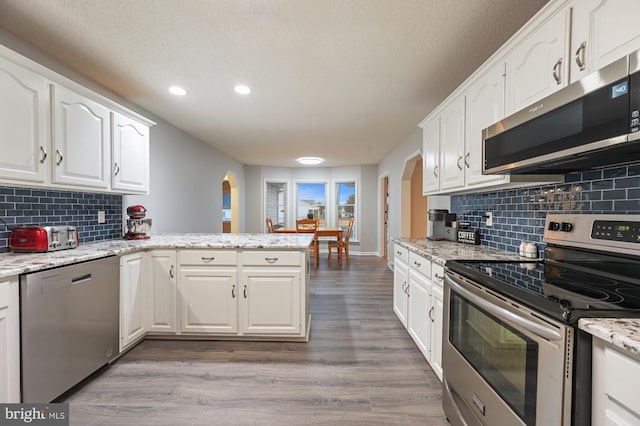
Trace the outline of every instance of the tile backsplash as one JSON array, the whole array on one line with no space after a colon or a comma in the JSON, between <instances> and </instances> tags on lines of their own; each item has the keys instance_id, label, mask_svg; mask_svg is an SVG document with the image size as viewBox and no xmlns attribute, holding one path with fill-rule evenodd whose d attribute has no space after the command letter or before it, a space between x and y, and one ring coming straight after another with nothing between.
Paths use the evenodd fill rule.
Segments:
<instances>
[{"instance_id":1,"label":"tile backsplash","mask_svg":"<svg viewBox=\"0 0 640 426\"><path fill-rule=\"evenodd\" d=\"M565 176L565 183L453 196L451 198L451 211L457 213L459 221L469 221L473 229L479 229L481 234L481 244L508 251L517 252L520 242L524 240L534 241L541 249L545 220L548 213L579 213L640 214L640 164L570 173ZM493 212L493 227L486 227L484 218L485 212Z\"/></svg>"},{"instance_id":2,"label":"tile backsplash","mask_svg":"<svg viewBox=\"0 0 640 426\"><path fill-rule=\"evenodd\" d=\"M118 238L122 236L123 227L122 210L122 196L118 194L78 192L36 188L0 187L0 218L11 228L18 225L72 225L77 227L81 243ZM8 239L11 231L0 221L0 252L8 252ZM105 224L98 224L98 211L104 211L106 220Z\"/></svg>"}]
</instances>

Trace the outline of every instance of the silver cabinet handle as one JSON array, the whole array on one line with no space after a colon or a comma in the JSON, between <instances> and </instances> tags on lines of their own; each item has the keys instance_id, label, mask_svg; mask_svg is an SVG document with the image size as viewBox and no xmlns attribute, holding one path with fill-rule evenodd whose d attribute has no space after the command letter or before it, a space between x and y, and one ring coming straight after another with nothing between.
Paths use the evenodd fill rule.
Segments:
<instances>
[{"instance_id":1,"label":"silver cabinet handle","mask_svg":"<svg viewBox=\"0 0 640 426\"><path fill-rule=\"evenodd\" d=\"M215 257L203 257L205 256L201 257L202 261L205 263L209 263L214 260L215 260Z\"/></svg>"},{"instance_id":2,"label":"silver cabinet handle","mask_svg":"<svg viewBox=\"0 0 640 426\"><path fill-rule=\"evenodd\" d=\"M170 277L170 278L174 278L174 265L171 265L169 273Z\"/></svg>"},{"instance_id":3,"label":"silver cabinet handle","mask_svg":"<svg viewBox=\"0 0 640 426\"><path fill-rule=\"evenodd\" d=\"M434 165L434 169L433 173L435 177L439 177L438 176L437 172L439 167L437 164L435 167Z\"/></svg>"},{"instance_id":4,"label":"silver cabinet handle","mask_svg":"<svg viewBox=\"0 0 640 426\"><path fill-rule=\"evenodd\" d=\"M469 159L470 153L467 153L465 156L464 163L467 168L470 168Z\"/></svg>"},{"instance_id":5,"label":"silver cabinet handle","mask_svg":"<svg viewBox=\"0 0 640 426\"><path fill-rule=\"evenodd\" d=\"M236 287L235 283L232 287L232 298L235 298L236 296L235 292L236 288Z\"/></svg>"},{"instance_id":6,"label":"silver cabinet handle","mask_svg":"<svg viewBox=\"0 0 640 426\"><path fill-rule=\"evenodd\" d=\"M244 297L246 300L247 296L247 287L248 286L244 285L243 292Z\"/></svg>"},{"instance_id":7,"label":"silver cabinet handle","mask_svg":"<svg viewBox=\"0 0 640 426\"><path fill-rule=\"evenodd\" d=\"M120 170L120 168L117 162L115 163L114 164L114 175L117 176L119 174Z\"/></svg>"},{"instance_id":8,"label":"silver cabinet handle","mask_svg":"<svg viewBox=\"0 0 640 426\"><path fill-rule=\"evenodd\" d=\"M416 261L414 261L414 265L418 267L421 267L421 263L420 263Z\"/></svg>"},{"instance_id":9,"label":"silver cabinet handle","mask_svg":"<svg viewBox=\"0 0 640 426\"><path fill-rule=\"evenodd\" d=\"M463 170L463 169L460 163L463 157L461 156L459 156L457 160L457 168L458 166L459 170Z\"/></svg>"},{"instance_id":10,"label":"silver cabinet handle","mask_svg":"<svg viewBox=\"0 0 640 426\"><path fill-rule=\"evenodd\" d=\"M60 166L62 162L64 157L58 149L56 149L56 153L59 158L56 162L56 165L59 166Z\"/></svg>"},{"instance_id":11,"label":"silver cabinet handle","mask_svg":"<svg viewBox=\"0 0 640 426\"><path fill-rule=\"evenodd\" d=\"M275 257L270 257L272 258L265 257L265 261L271 264L272 264L278 261L279 258Z\"/></svg>"},{"instance_id":12,"label":"silver cabinet handle","mask_svg":"<svg viewBox=\"0 0 640 426\"><path fill-rule=\"evenodd\" d=\"M42 154L40 161L41 164L45 164L44 163L48 155L46 150L41 146L40 145L40 150Z\"/></svg>"},{"instance_id":13,"label":"silver cabinet handle","mask_svg":"<svg viewBox=\"0 0 640 426\"><path fill-rule=\"evenodd\" d=\"M398 255L402 255L402 252L400 251L396 251L397 256Z\"/></svg>"},{"instance_id":14,"label":"silver cabinet handle","mask_svg":"<svg viewBox=\"0 0 640 426\"><path fill-rule=\"evenodd\" d=\"M435 321L432 315L434 311L434 308L433 305L429 311L428 315L431 321L431 322L435 322Z\"/></svg>"},{"instance_id":15,"label":"silver cabinet handle","mask_svg":"<svg viewBox=\"0 0 640 426\"><path fill-rule=\"evenodd\" d=\"M581 71L585 70L586 66L586 43L587 42L583 41L578 48L575 53L575 61Z\"/></svg>"},{"instance_id":16,"label":"silver cabinet handle","mask_svg":"<svg viewBox=\"0 0 640 426\"><path fill-rule=\"evenodd\" d=\"M442 280L444 277L445 276L439 275L436 273L435 274L435 278L439 280Z\"/></svg>"},{"instance_id":17,"label":"silver cabinet handle","mask_svg":"<svg viewBox=\"0 0 640 426\"><path fill-rule=\"evenodd\" d=\"M402 289L405 294L406 294L406 284L408 283L404 282L402 285Z\"/></svg>"},{"instance_id":18,"label":"silver cabinet handle","mask_svg":"<svg viewBox=\"0 0 640 426\"><path fill-rule=\"evenodd\" d=\"M561 70L562 60L562 58L559 58L552 70L552 74L554 79L559 86L562 82L562 78L560 74Z\"/></svg>"}]
</instances>

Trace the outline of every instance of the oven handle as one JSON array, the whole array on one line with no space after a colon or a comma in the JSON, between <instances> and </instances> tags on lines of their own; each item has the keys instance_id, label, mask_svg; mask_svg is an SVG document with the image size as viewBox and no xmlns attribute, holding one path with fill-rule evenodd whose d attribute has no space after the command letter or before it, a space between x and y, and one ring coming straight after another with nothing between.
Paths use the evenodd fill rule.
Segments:
<instances>
[{"instance_id":1,"label":"oven handle","mask_svg":"<svg viewBox=\"0 0 640 426\"><path fill-rule=\"evenodd\" d=\"M496 305L476 295L463 287L458 281L446 274L445 278L453 289L458 293L477 305L481 307L490 313L508 322L512 322L541 337L551 341L557 341L562 340L561 334L556 331L543 326L517 314Z\"/></svg>"}]
</instances>

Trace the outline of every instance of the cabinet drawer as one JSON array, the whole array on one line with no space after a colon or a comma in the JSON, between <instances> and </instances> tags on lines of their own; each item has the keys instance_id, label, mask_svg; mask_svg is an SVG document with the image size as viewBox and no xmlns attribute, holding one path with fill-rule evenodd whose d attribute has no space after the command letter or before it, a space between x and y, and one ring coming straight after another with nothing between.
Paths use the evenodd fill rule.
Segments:
<instances>
[{"instance_id":1,"label":"cabinet drawer","mask_svg":"<svg viewBox=\"0 0 640 426\"><path fill-rule=\"evenodd\" d=\"M430 279L432 272L431 261L413 252L409 251L409 265L414 269L424 275Z\"/></svg>"},{"instance_id":2,"label":"cabinet drawer","mask_svg":"<svg viewBox=\"0 0 640 426\"><path fill-rule=\"evenodd\" d=\"M298 251L269 251L258 250L254 251L243 251L243 265L254 266L300 266L301 262L301 253Z\"/></svg>"},{"instance_id":3,"label":"cabinet drawer","mask_svg":"<svg viewBox=\"0 0 640 426\"><path fill-rule=\"evenodd\" d=\"M408 264L409 260L408 253L408 249L397 244L394 244L394 257L403 261Z\"/></svg>"},{"instance_id":4,"label":"cabinet drawer","mask_svg":"<svg viewBox=\"0 0 640 426\"><path fill-rule=\"evenodd\" d=\"M432 281L436 284L440 286L443 286L444 274L444 267L441 265L434 262L433 264L432 262Z\"/></svg>"},{"instance_id":5,"label":"cabinet drawer","mask_svg":"<svg viewBox=\"0 0 640 426\"><path fill-rule=\"evenodd\" d=\"M237 252L233 250L184 250L179 253L181 265L191 265L204 266L219 265L236 266L238 262Z\"/></svg>"}]
</instances>

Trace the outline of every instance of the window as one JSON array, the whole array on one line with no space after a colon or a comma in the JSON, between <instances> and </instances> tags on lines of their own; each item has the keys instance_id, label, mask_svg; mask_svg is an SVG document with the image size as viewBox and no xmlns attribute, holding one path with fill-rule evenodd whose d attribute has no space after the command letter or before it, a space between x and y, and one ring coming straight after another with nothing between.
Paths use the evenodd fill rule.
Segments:
<instances>
[{"instance_id":1,"label":"window","mask_svg":"<svg viewBox=\"0 0 640 426\"><path fill-rule=\"evenodd\" d=\"M348 181L336 182L336 218L337 226L347 228L351 218L356 218L356 182L354 180ZM356 231L356 223L354 219L354 224L351 237L355 239Z\"/></svg>"},{"instance_id":2,"label":"window","mask_svg":"<svg viewBox=\"0 0 640 426\"><path fill-rule=\"evenodd\" d=\"M265 219L271 219L275 228L285 227L287 223L286 217L287 207L287 182L279 182L267 181L265 191Z\"/></svg>"},{"instance_id":3,"label":"window","mask_svg":"<svg viewBox=\"0 0 640 426\"><path fill-rule=\"evenodd\" d=\"M323 182L324 183L296 183L296 202L297 206L296 215L296 219L307 218L315 218L319 219L320 226L326 226L326 188L327 184Z\"/></svg>"}]
</instances>

